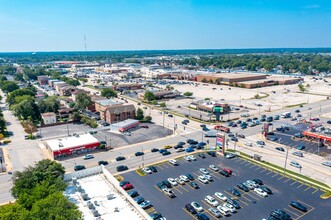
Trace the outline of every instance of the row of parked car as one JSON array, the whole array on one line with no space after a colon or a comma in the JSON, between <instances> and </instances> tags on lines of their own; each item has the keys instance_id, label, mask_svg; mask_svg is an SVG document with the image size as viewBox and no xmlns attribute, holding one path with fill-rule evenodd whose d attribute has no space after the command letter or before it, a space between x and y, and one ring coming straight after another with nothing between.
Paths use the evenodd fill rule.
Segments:
<instances>
[{"instance_id":1,"label":"row of parked car","mask_svg":"<svg viewBox=\"0 0 331 220\"><path fill-rule=\"evenodd\" d=\"M292 218L288 213L283 210L279 209L277 209L273 211L269 214L268 220L292 220ZM308 211L307 207L306 207L302 204L296 201L291 201L290 204L290 206L303 212L307 212Z\"/></svg>"}]
</instances>

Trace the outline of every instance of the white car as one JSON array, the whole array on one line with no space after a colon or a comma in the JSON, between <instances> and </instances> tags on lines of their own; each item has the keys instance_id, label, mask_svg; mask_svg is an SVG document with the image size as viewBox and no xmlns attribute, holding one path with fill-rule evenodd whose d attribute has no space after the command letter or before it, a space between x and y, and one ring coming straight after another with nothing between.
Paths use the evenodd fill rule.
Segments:
<instances>
[{"instance_id":1,"label":"white car","mask_svg":"<svg viewBox=\"0 0 331 220\"><path fill-rule=\"evenodd\" d=\"M189 155L189 156L191 160L196 161L196 157L193 155Z\"/></svg>"},{"instance_id":2,"label":"white car","mask_svg":"<svg viewBox=\"0 0 331 220\"><path fill-rule=\"evenodd\" d=\"M189 156L184 156L184 159L187 161L191 162L191 157Z\"/></svg>"},{"instance_id":3,"label":"white car","mask_svg":"<svg viewBox=\"0 0 331 220\"><path fill-rule=\"evenodd\" d=\"M184 185L185 183L185 181L179 178L175 178L176 182L179 184Z\"/></svg>"},{"instance_id":4,"label":"white car","mask_svg":"<svg viewBox=\"0 0 331 220\"><path fill-rule=\"evenodd\" d=\"M260 188L255 188L254 190L257 194L261 196L266 197L268 196L268 194Z\"/></svg>"},{"instance_id":5,"label":"white car","mask_svg":"<svg viewBox=\"0 0 331 220\"><path fill-rule=\"evenodd\" d=\"M209 182L204 176L200 175L199 177L198 175L198 180L203 183L206 184Z\"/></svg>"},{"instance_id":6,"label":"white car","mask_svg":"<svg viewBox=\"0 0 331 220\"><path fill-rule=\"evenodd\" d=\"M223 195L223 194L219 192L215 192L215 194L213 194L221 200L225 202L227 201L227 197Z\"/></svg>"},{"instance_id":7,"label":"white car","mask_svg":"<svg viewBox=\"0 0 331 220\"><path fill-rule=\"evenodd\" d=\"M297 167L295 168L300 168L301 170L302 167L299 163L295 161L291 161L290 164L292 166Z\"/></svg>"},{"instance_id":8,"label":"white car","mask_svg":"<svg viewBox=\"0 0 331 220\"><path fill-rule=\"evenodd\" d=\"M235 213L236 211L235 207L232 205L228 203L225 203L223 206L229 209L231 213Z\"/></svg>"},{"instance_id":9,"label":"white car","mask_svg":"<svg viewBox=\"0 0 331 220\"><path fill-rule=\"evenodd\" d=\"M192 202L191 204L196 211L198 212L202 212L204 210L202 206L198 203L196 202Z\"/></svg>"},{"instance_id":10,"label":"white car","mask_svg":"<svg viewBox=\"0 0 331 220\"><path fill-rule=\"evenodd\" d=\"M169 181L171 185L175 186L179 185L178 184L174 178L168 178L167 180Z\"/></svg>"},{"instance_id":11,"label":"white car","mask_svg":"<svg viewBox=\"0 0 331 220\"><path fill-rule=\"evenodd\" d=\"M180 175L179 178L180 179L184 181L185 182L189 182L189 181L188 177L184 175Z\"/></svg>"},{"instance_id":12,"label":"white car","mask_svg":"<svg viewBox=\"0 0 331 220\"><path fill-rule=\"evenodd\" d=\"M209 168L215 171L219 171L219 168L214 165L209 165Z\"/></svg>"},{"instance_id":13,"label":"white car","mask_svg":"<svg viewBox=\"0 0 331 220\"><path fill-rule=\"evenodd\" d=\"M212 176L207 174L206 174L202 175L202 176L209 181L213 181Z\"/></svg>"},{"instance_id":14,"label":"white car","mask_svg":"<svg viewBox=\"0 0 331 220\"><path fill-rule=\"evenodd\" d=\"M178 164L177 160L173 159L170 159L169 162L173 165L178 165Z\"/></svg>"},{"instance_id":15,"label":"white car","mask_svg":"<svg viewBox=\"0 0 331 220\"><path fill-rule=\"evenodd\" d=\"M250 183L246 182L244 182L243 185L244 185L251 190L252 190L256 187Z\"/></svg>"},{"instance_id":16,"label":"white car","mask_svg":"<svg viewBox=\"0 0 331 220\"><path fill-rule=\"evenodd\" d=\"M151 168L145 167L142 169L145 173L150 174L154 173L149 169Z\"/></svg>"},{"instance_id":17,"label":"white car","mask_svg":"<svg viewBox=\"0 0 331 220\"><path fill-rule=\"evenodd\" d=\"M320 163L325 166L331 167L331 161L326 161L324 162Z\"/></svg>"},{"instance_id":18,"label":"white car","mask_svg":"<svg viewBox=\"0 0 331 220\"><path fill-rule=\"evenodd\" d=\"M200 168L200 172L202 172L204 174L209 174L208 170L207 170L204 168Z\"/></svg>"},{"instance_id":19,"label":"white car","mask_svg":"<svg viewBox=\"0 0 331 220\"><path fill-rule=\"evenodd\" d=\"M247 180L246 183L248 183L248 184L253 186L255 188L259 185L257 184L253 181L251 180Z\"/></svg>"},{"instance_id":20,"label":"white car","mask_svg":"<svg viewBox=\"0 0 331 220\"><path fill-rule=\"evenodd\" d=\"M182 152L185 150L183 148L180 148L176 149L176 151L177 153Z\"/></svg>"},{"instance_id":21,"label":"white car","mask_svg":"<svg viewBox=\"0 0 331 220\"><path fill-rule=\"evenodd\" d=\"M222 206L218 206L217 208L221 213L221 214L225 216L229 216L230 214L230 210L226 207Z\"/></svg>"},{"instance_id":22,"label":"white car","mask_svg":"<svg viewBox=\"0 0 331 220\"><path fill-rule=\"evenodd\" d=\"M245 145L251 147L253 147L253 144L248 142L246 142Z\"/></svg>"},{"instance_id":23,"label":"white car","mask_svg":"<svg viewBox=\"0 0 331 220\"><path fill-rule=\"evenodd\" d=\"M209 204L215 207L217 207L219 203L218 202L216 199L209 195L207 195L204 200Z\"/></svg>"}]
</instances>

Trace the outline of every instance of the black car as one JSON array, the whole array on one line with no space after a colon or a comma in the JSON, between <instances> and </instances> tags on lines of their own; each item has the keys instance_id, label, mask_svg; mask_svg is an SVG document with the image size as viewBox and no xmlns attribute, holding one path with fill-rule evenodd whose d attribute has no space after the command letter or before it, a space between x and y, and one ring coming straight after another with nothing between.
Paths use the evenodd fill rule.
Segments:
<instances>
[{"instance_id":1,"label":"black car","mask_svg":"<svg viewBox=\"0 0 331 220\"><path fill-rule=\"evenodd\" d=\"M185 142L178 142L177 145L180 146L186 145L185 144Z\"/></svg>"},{"instance_id":2,"label":"black car","mask_svg":"<svg viewBox=\"0 0 331 220\"><path fill-rule=\"evenodd\" d=\"M131 190L133 191L129 191L128 194L130 196L133 198L139 196L139 193L135 190Z\"/></svg>"},{"instance_id":3,"label":"black car","mask_svg":"<svg viewBox=\"0 0 331 220\"><path fill-rule=\"evenodd\" d=\"M162 154L168 150L164 149L160 149L159 152L160 153Z\"/></svg>"},{"instance_id":4,"label":"black car","mask_svg":"<svg viewBox=\"0 0 331 220\"><path fill-rule=\"evenodd\" d=\"M202 213L198 213L196 216L198 220L209 220L210 219L206 214Z\"/></svg>"},{"instance_id":5,"label":"black car","mask_svg":"<svg viewBox=\"0 0 331 220\"><path fill-rule=\"evenodd\" d=\"M221 170L219 173L224 176L227 177L231 176L230 175L228 172Z\"/></svg>"},{"instance_id":6,"label":"black car","mask_svg":"<svg viewBox=\"0 0 331 220\"><path fill-rule=\"evenodd\" d=\"M178 145L178 144L174 146L174 149L183 148L183 146L182 145Z\"/></svg>"},{"instance_id":7,"label":"black car","mask_svg":"<svg viewBox=\"0 0 331 220\"><path fill-rule=\"evenodd\" d=\"M121 181L119 184L120 188L121 187L127 184L131 184L130 183L129 181Z\"/></svg>"},{"instance_id":8,"label":"black car","mask_svg":"<svg viewBox=\"0 0 331 220\"><path fill-rule=\"evenodd\" d=\"M188 212L192 214L196 214L197 213L193 206L191 204L187 204L186 203L185 208Z\"/></svg>"},{"instance_id":9,"label":"black car","mask_svg":"<svg viewBox=\"0 0 331 220\"><path fill-rule=\"evenodd\" d=\"M234 188L230 188L229 190L228 188L229 193L230 193L235 196L241 196L241 194L238 190Z\"/></svg>"},{"instance_id":10,"label":"black car","mask_svg":"<svg viewBox=\"0 0 331 220\"><path fill-rule=\"evenodd\" d=\"M161 154L164 156L171 154L171 152L170 151L166 151Z\"/></svg>"},{"instance_id":11,"label":"black car","mask_svg":"<svg viewBox=\"0 0 331 220\"><path fill-rule=\"evenodd\" d=\"M163 180L162 182L167 188L171 188L172 186L168 180Z\"/></svg>"},{"instance_id":12,"label":"black car","mask_svg":"<svg viewBox=\"0 0 331 220\"><path fill-rule=\"evenodd\" d=\"M260 188L268 194L272 194L273 193L271 189L265 186L259 186L259 188Z\"/></svg>"},{"instance_id":13,"label":"black car","mask_svg":"<svg viewBox=\"0 0 331 220\"><path fill-rule=\"evenodd\" d=\"M75 167L74 165L74 170L77 171L86 169L87 168L83 165L76 165Z\"/></svg>"},{"instance_id":14,"label":"black car","mask_svg":"<svg viewBox=\"0 0 331 220\"><path fill-rule=\"evenodd\" d=\"M194 181L194 177L190 174L189 173L185 175L185 177L186 175L188 179L192 181L193 179Z\"/></svg>"},{"instance_id":15,"label":"black car","mask_svg":"<svg viewBox=\"0 0 331 220\"><path fill-rule=\"evenodd\" d=\"M120 172L123 171L128 170L128 167L124 165L119 165L121 166L117 166L116 170L118 171L116 172Z\"/></svg>"},{"instance_id":16,"label":"black car","mask_svg":"<svg viewBox=\"0 0 331 220\"><path fill-rule=\"evenodd\" d=\"M239 139L235 137L231 137L231 141L237 142L238 140Z\"/></svg>"},{"instance_id":17,"label":"black car","mask_svg":"<svg viewBox=\"0 0 331 220\"><path fill-rule=\"evenodd\" d=\"M159 213L154 213L150 214L150 216L153 220L157 220L164 219L162 215Z\"/></svg>"},{"instance_id":18,"label":"black car","mask_svg":"<svg viewBox=\"0 0 331 220\"><path fill-rule=\"evenodd\" d=\"M228 203L232 205L237 209L240 209L241 208L239 203L235 200L231 199L228 198L227 200L227 204Z\"/></svg>"},{"instance_id":19,"label":"black car","mask_svg":"<svg viewBox=\"0 0 331 220\"><path fill-rule=\"evenodd\" d=\"M149 166L149 169L153 172L157 172L157 170L155 166Z\"/></svg>"},{"instance_id":20,"label":"black car","mask_svg":"<svg viewBox=\"0 0 331 220\"><path fill-rule=\"evenodd\" d=\"M109 164L107 161L98 161L98 165L101 166L99 165L104 165L105 166Z\"/></svg>"},{"instance_id":21,"label":"black car","mask_svg":"<svg viewBox=\"0 0 331 220\"><path fill-rule=\"evenodd\" d=\"M294 113L299 113L301 111L298 109L294 111L296 112Z\"/></svg>"},{"instance_id":22,"label":"black car","mask_svg":"<svg viewBox=\"0 0 331 220\"><path fill-rule=\"evenodd\" d=\"M213 151L208 151L207 154L213 157L216 157L216 153Z\"/></svg>"},{"instance_id":23,"label":"black car","mask_svg":"<svg viewBox=\"0 0 331 220\"><path fill-rule=\"evenodd\" d=\"M127 159L123 156L120 156L116 158L116 161L121 161Z\"/></svg>"},{"instance_id":24,"label":"black car","mask_svg":"<svg viewBox=\"0 0 331 220\"><path fill-rule=\"evenodd\" d=\"M163 189L168 187L166 186L165 186L163 182L160 182L156 184L157 187L162 190Z\"/></svg>"},{"instance_id":25,"label":"black car","mask_svg":"<svg viewBox=\"0 0 331 220\"><path fill-rule=\"evenodd\" d=\"M303 212L307 212L308 211L307 208L300 203L295 201L292 201L290 204L291 206L297 209L298 209Z\"/></svg>"},{"instance_id":26,"label":"black car","mask_svg":"<svg viewBox=\"0 0 331 220\"><path fill-rule=\"evenodd\" d=\"M152 152L158 152L160 150L156 148L152 148L151 151Z\"/></svg>"},{"instance_id":27,"label":"black car","mask_svg":"<svg viewBox=\"0 0 331 220\"><path fill-rule=\"evenodd\" d=\"M136 203L137 202L139 204L140 204L146 200L142 197L138 197L134 199Z\"/></svg>"},{"instance_id":28,"label":"black car","mask_svg":"<svg viewBox=\"0 0 331 220\"><path fill-rule=\"evenodd\" d=\"M241 183L240 183L236 185L238 186L237 187L242 190L246 192L250 191L248 190L250 189Z\"/></svg>"},{"instance_id":29,"label":"black car","mask_svg":"<svg viewBox=\"0 0 331 220\"><path fill-rule=\"evenodd\" d=\"M276 147L275 149L279 151L285 152L283 151L285 151L283 147Z\"/></svg>"},{"instance_id":30,"label":"black car","mask_svg":"<svg viewBox=\"0 0 331 220\"><path fill-rule=\"evenodd\" d=\"M172 118L174 116L170 114L167 114L169 115L167 116Z\"/></svg>"},{"instance_id":31,"label":"black car","mask_svg":"<svg viewBox=\"0 0 331 220\"><path fill-rule=\"evenodd\" d=\"M271 216L277 219L286 220L290 220L292 219L289 214L288 215L285 211L278 209L275 210L270 213L270 217Z\"/></svg>"},{"instance_id":32,"label":"black car","mask_svg":"<svg viewBox=\"0 0 331 220\"><path fill-rule=\"evenodd\" d=\"M144 152L137 152L136 151L135 156L140 156L144 155Z\"/></svg>"},{"instance_id":33,"label":"black car","mask_svg":"<svg viewBox=\"0 0 331 220\"><path fill-rule=\"evenodd\" d=\"M263 184L262 180L256 178L252 180L254 182L259 185L263 185Z\"/></svg>"},{"instance_id":34,"label":"black car","mask_svg":"<svg viewBox=\"0 0 331 220\"><path fill-rule=\"evenodd\" d=\"M196 155L202 158L206 158L204 154L203 153L199 153Z\"/></svg>"},{"instance_id":35,"label":"black car","mask_svg":"<svg viewBox=\"0 0 331 220\"><path fill-rule=\"evenodd\" d=\"M198 189L199 187L199 185L198 184L194 182L190 182L190 186L194 188L194 189Z\"/></svg>"}]
</instances>

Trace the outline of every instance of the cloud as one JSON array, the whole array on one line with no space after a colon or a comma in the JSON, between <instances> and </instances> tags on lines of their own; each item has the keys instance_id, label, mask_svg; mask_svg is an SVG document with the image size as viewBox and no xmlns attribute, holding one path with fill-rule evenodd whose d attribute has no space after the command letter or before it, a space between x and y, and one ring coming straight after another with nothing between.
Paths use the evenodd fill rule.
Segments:
<instances>
[{"instance_id":1,"label":"cloud","mask_svg":"<svg viewBox=\"0 0 331 220\"><path fill-rule=\"evenodd\" d=\"M310 9L316 9L321 7L321 6L317 4L312 4L314 5L308 5L303 8Z\"/></svg>"}]
</instances>

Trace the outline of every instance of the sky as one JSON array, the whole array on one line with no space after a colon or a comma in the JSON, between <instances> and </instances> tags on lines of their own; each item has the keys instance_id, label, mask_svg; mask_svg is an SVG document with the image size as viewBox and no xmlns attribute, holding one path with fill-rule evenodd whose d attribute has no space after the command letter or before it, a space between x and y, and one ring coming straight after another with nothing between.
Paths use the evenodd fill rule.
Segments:
<instances>
[{"instance_id":1,"label":"sky","mask_svg":"<svg viewBox=\"0 0 331 220\"><path fill-rule=\"evenodd\" d=\"M87 51L128 50L198 49L226 49L249 48L288 48L331 47L331 0L43 0L0 0L0 52L76 51L85 51L84 34L86 38L86 47Z\"/></svg>"}]
</instances>

